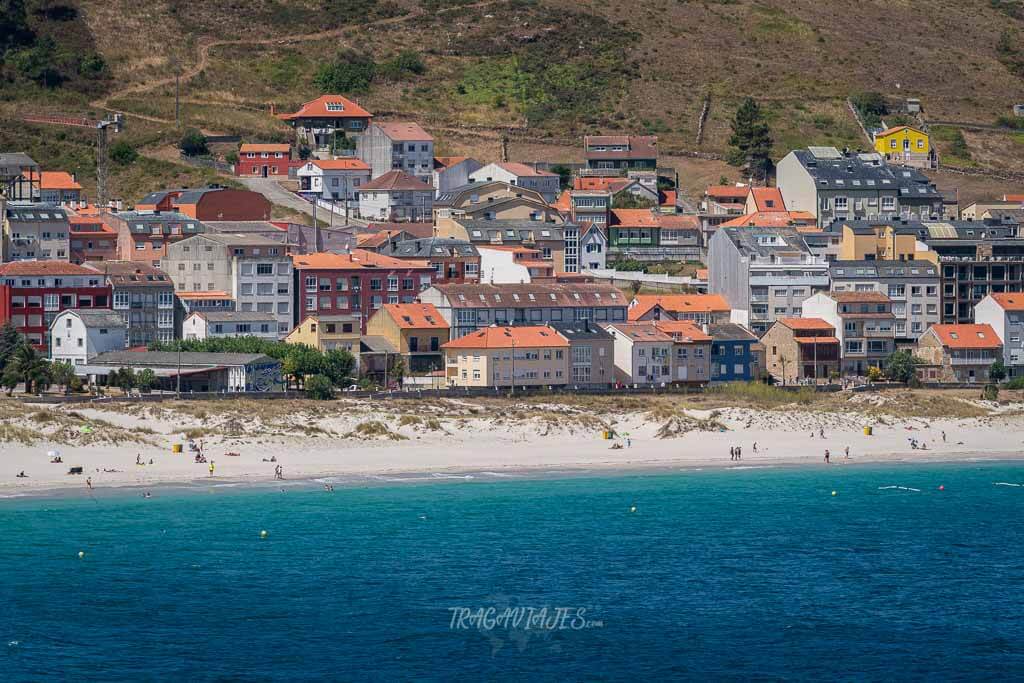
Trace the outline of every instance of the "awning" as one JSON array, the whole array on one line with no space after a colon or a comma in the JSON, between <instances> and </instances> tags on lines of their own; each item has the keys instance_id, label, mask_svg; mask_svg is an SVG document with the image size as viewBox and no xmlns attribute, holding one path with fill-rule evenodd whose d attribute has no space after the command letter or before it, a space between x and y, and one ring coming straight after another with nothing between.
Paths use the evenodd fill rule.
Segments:
<instances>
[{"instance_id":1,"label":"awning","mask_svg":"<svg viewBox=\"0 0 1024 683\"><path fill-rule=\"evenodd\" d=\"M795 341L799 344L815 345L832 344L839 344L839 340L834 337L795 337Z\"/></svg>"}]
</instances>

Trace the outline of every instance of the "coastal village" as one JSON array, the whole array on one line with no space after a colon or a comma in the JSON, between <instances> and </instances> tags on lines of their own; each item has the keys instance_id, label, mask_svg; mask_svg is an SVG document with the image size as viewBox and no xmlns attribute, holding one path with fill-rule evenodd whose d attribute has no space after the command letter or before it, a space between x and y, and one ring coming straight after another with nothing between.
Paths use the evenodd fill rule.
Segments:
<instances>
[{"instance_id":1,"label":"coastal village","mask_svg":"<svg viewBox=\"0 0 1024 683\"><path fill-rule=\"evenodd\" d=\"M224 170L237 182L190 188L165 188L137 198L88 197L70 170L44 168L16 149L0 153L3 229L0 257L0 321L6 325L4 385L30 392L55 385L98 394L111 387L193 394L284 392L311 384L329 396L336 390L423 390L699 388L726 382L857 386L885 380L936 386L981 385L1024 376L1024 194L1006 194L960 207L955 194L939 191L924 172L939 163L926 131L907 124L873 131L871 149L795 148L776 162L775 180L709 185L700 197L683 196L677 179L688 169L662 167L656 135L586 135L580 141L584 163L574 165L436 156L432 134L415 121L380 120L349 97L327 93L290 112L268 112L294 130L290 144L241 139ZM307 221L271 219L281 194ZM289 346L318 352L318 361L290 360ZM116 115L99 123L101 138L121 125ZM45 360L62 367L61 380L46 376ZM332 374L323 369L328 356L338 365Z\"/></svg>"}]
</instances>

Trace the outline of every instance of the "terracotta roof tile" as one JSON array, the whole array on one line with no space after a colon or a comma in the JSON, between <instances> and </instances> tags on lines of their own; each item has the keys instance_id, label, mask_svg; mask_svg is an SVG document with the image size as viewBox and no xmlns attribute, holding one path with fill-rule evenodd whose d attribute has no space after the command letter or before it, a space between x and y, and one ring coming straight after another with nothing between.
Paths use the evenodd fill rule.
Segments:
<instances>
[{"instance_id":1,"label":"terracotta roof tile","mask_svg":"<svg viewBox=\"0 0 1024 683\"><path fill-rule=\"evenodd\" d=\"M813 330L820 331L830 331L834 332L835 328L825 320L818 318L802 318L789 317L777 319L777 322L794 331L809 331Z\"/></svg>"},{"instance_id":2,"label":"terracotta roof tile","mask_svg":"<svg viewBox=\"0 0 1024 683\"><path fill-rule=\"evenodd\" d=\"M720 294L679 294L677 295L637 295L630 305L628 316L630 320L637 320L657 305L672 313L700 313L727 312L731 310L727 302Z\"/></svg>"},{"instance_id":3,"label":"terracotta roof tile","mask_svg":"<svg viewBox=\"0 0 1024 683\"><path fill-rule=\"evenodd\" d=\"M0 265L0 276L15 276L38 275L42 276L59 275L76 276L74 275L97 276L96 271L77 265L61 261L51 260L47 261L17 261Z\"/></svg>"},{"instance_id":4,"label":"terracotta roof tile","mask_svg":"<svg viewBox=\"0 0 1024 683\"><path fill-rule=\"evenodd\" d=\"M745 185L734 186L726 185L712 185L707 188L705 194L714 197L724 197L742 200L746 199L750 188Z\"/></svg>"},{"instance_id":5,"label":"terracotta roof tile","mask_svg":"<svg viewBox=\"0 0 1024 683\"><path fill-rule=\"evenodd\" d=\"M994 301L1005 310L1010 311L1024 311L1024 294L1018 293L992 293L991 296Z\"/></svg>"},{"instance_id":6,"label":"terracotta roof tile","mask_svg":"<svg viewBox=\"0 0 1024 683\"><path fill-rule=\"evenodd\" d=\"M658 216L653 213L650 209L616 209L614 208L610 210L611 218L609 225L612 227L620 226L625 227L658 227L659 223Z\"/></svg>"},{"instance_id":7,"label":"terracotta roof tile","mask_svg":"<svg viewBox=\"0 0 1024 683\"><path fill-rule=\"evenodd\" d=\"M709 342L713 339L709 334L705 333L700 326L693 322L688 320L659 320L654 323L658 329L672 336L674 340L678 341L695 342Z\"/></svg>"},{"instance_id":8,"label":"terracotta roof tile","mask_svg":"<svg viewBox=\"0 0 1024 683\"><path fill-rule=\"evenodd\" d=\"M370 170L369 165L359 159L353 158L340 158L342 159L324 160L312 160L309 162L323 170Z\"/></svg>"},{"instance_id":9,"label":"terracotta roof tile","mask_svg":"<svg viewBox=\"0 0 1024 683\"><path fill-rule=\"evenodd\" d=\"M449 325L433 304L413 303L411 304L384 304L381 310L392 318L401 329L448 329Z\"/></svg>"},{"instance_id":10,"label":"terracotta roof tile","mask_svg":"<svg viewBox=\"0 0 1024 683\"><path fill-rule=\"evenodd\" d=\"M366 268L407 270L411 268L429 268L427 263L394 258L361 249L353 249L351 253L339 254L323 252L301 255L292 255L293 266L298 270L345 270Z\"/></svg>"},{"instance_id":11,"label":"terracotta roof tile","mask_svg":"<svg viewBox=\"0 0 1024 683\"><path fill-rule=\"evenodd\" d=\"M290 144L272 143L245 143L240 146L239 153L243 154L248 153L281 153L290 154L291 148Z\"/></svg>"},{"instance_id":12,"label":"terracotta roof tile","mask_svg":"<svg viewBox=\"0 0 1024 683\"><path fill-rule=\"evenodd\" d=\"M445 349L481 349L504 348L546 348L569 347L569 342L552 328L544 326L522 326L518 327L487 327L441 345Z\"/></svg>"},{"instance_id":13,"label":"terracotta roof tile","mask_svg":"<svg viewBox=\"0 0 1024 683\"><path fill-rule=\"evenodd\" d=\"M391 139L397 141L432 141L433 137L422 128L418 123L412 122L375 122L374 125L383 132Z\"/></svg>"},{"instance_id":14,"label":"terracotta roof tile","mask_svg":"<svg viewBox=\"0 0 1024 683\"><path fill-rule=\"evenodd\" d=\"M1001 347L1002 343L992 327L987 324L935 324L928 330L935 335L943 346L958 349L996 349Z\"/></svg>"},{"instance_id":15,"label":"terracotta roof tile","mask_svg":"<svg viewBox=\"0 0 1024 683\"><path fill-rule=\"evenodd\" d=\"M814 226L816 222L815 217L808 212L772 211L758 211L734 218L720 225L719 227L783 227L807 225Z\"/></svg>"},{"instance_id":16,"label":"terracotta roof tile","mask_svg":"<svg viewBox=\"0 0 1024 683\"><path fill-rule=\"evenodd\" d=\"M40 174L40 188L44 190L82 190L81 185L75 181L73 177L68 173L63 171L42 171Z\"/></svg>"},{"instance_id":17,"label":"terracotta roof tile","mask_svg":"<svg viewBox=\"0 0 1024 683\"><path fill-rule=\"evenodd\" d=\"M369 118L373 116L359 105L340 95L324 95L302 105L298 111L290 114L279 114L278 118L285 120L292 120L302 118ZM341 105L341 110L328 110L327 106L329 103L333 105Z\"/></svg>"},{"instance_id":18,"label":"terracotta roof tile","mask_svg":"<svg viewBox=\"0 0 1024 683\"><path fill-rule=\"evenodd\" d=\"M749 189L757 211L762 212L784 212L786 209L782 193L777 187L757 187Z\"/></svg>"}]
</instances>

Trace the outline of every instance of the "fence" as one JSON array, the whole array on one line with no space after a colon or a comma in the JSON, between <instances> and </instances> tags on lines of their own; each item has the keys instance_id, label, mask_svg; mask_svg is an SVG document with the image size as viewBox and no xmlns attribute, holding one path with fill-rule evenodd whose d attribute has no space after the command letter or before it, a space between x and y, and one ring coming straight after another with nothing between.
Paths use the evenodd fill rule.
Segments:
<instances>
[{"instance_id":1,"label":"fence","mask_svg":"<svg viewBox=\"0 0 1024 683\"><path fill-rule=\"evenodd\" d=\"M233 165L208 157L191 156L182 152L179 155L182 162L195 167L209 168L226 173L233 173Z\"/></svg>"}]
</instances>

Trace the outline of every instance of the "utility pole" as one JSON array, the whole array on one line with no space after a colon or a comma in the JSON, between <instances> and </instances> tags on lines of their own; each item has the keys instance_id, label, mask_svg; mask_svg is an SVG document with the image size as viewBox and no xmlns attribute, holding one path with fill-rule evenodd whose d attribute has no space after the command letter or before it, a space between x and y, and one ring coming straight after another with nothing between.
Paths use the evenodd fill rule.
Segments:
<instances>
[{"instance_id":1,"label":"utility pole","mask_svg":"<svg viewBox=\"0 0 1024 683\"><path fill-rule=\"evenodd\" d=\"M515 386L515 350L514 335L511 338L511 387L510 396L514 396Z\"/></svg>"},{"instance_id":2,"label":"utility pole","mask_svg":"<svg viewBox=\"0 0 1024 683\"><path fill-rule=\"evenodd\" d=\"M177 362L176 385L176 397L180 400L181 392L181 345L180 340L177 346Z\"/></svg>"}]
</instances>

